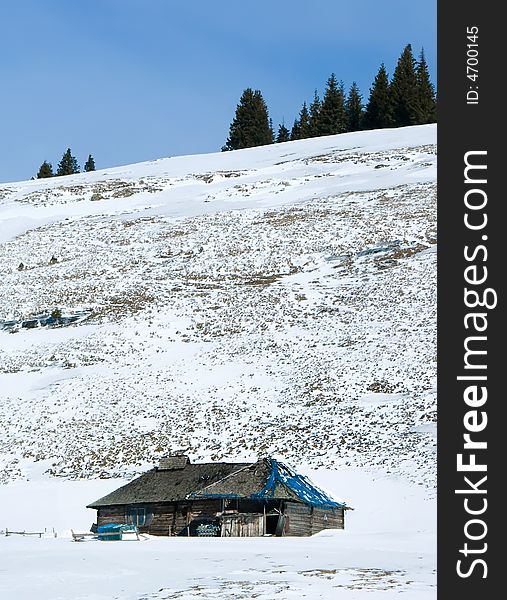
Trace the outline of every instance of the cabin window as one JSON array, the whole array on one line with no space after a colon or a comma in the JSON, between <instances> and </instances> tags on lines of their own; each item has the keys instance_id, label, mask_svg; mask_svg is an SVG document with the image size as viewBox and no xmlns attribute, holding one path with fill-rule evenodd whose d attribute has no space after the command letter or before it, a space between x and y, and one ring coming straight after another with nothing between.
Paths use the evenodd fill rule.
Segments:
<instances>
[{"instance_id":1,"label":"cabin window","mask_svg":"<svg viewBox=\"0 0 507 600\"><path fill-rule=\"evenodd\" d=\"M146 523L146 509L143 507L128 507L126 517L127 523L134 525L138 527L144 526Z\"/></svg>"}]
</instances>

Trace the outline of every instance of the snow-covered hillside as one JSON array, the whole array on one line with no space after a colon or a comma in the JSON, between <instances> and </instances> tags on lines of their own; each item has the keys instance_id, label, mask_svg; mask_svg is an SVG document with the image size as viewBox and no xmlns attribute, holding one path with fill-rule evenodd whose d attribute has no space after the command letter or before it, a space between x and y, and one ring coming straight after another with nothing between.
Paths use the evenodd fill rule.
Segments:
<instances>
[{"instance_id":1,"label":"snow-covered hillside","mask_svg":"<svg viewBox=\"0 0 507 600\"><path fill-rule=\"evenodd\" d=\"M50 474L78 478L110 477L138 472L172 449L186 448L192 459L248 459L270 452L311 468L372 465L431 487L435 471L435 409L436 125L323 137L227 153L172 158L74 176L0 185L0 422L0 461L3 482L28 478L35 462ZM72 315L79 317L74 323L63 322Z\"/></svg>"},{"instance_id":2,"label":"snow-covered hillside","mask_svg":"<svg viewBox=\"0 0 507 600\"><path fill-rule=\"evenodd\" d=\"M106 600L306 598L380 599L395 595L421 600L435 597L435 502L436 125L325 137L227 153L173 158L75 176L0 185L0 482L1 526L13 530L49 531L46 538L0 535L0 550L5 556L0 596L19 599ZM313 538L219 539L152 538L141 542L71 542L69 528L87 530L95 514L84 506L149 466L171 450L184 448L194 461L209 459L252 460L266 452L284 458L356 509L347 513L345 532L326 531Z\"/></svg>"}]
</instances>

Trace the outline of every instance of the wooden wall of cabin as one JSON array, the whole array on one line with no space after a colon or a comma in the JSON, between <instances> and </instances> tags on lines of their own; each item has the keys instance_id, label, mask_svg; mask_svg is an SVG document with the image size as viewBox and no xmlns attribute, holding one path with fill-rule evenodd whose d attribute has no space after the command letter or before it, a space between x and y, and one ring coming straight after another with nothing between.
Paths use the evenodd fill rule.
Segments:
<instances>
[{"instance_id":1,"label":"wooden wall of cabin","mask_svg":"<svg viewBox=\"0 0 507 600\"><path fill-rule=\"evenodd\" d=\"M221 501L213 499L179 503L155 503L138 505L146 508L146 513L149 518L146 525L138 528L140 532L163 536L178 535L193 519L200 518L214 519L221 508ZM98 526L110 523L122 524L127 522L127 505L103 507L98 509L97 522Z\"/></svg>"},{"instance_id":2,"label":"wooden wall of cabin","mask_svg":"<svg viewBox=\"0 0 507 600\"><path fill-rule=\"evenodd\" d=\"M193 519L204 518L214 519L216 515L221 509L221 500L200 500L184 503L165 503L144 505L148 513L154 514L151 520L145 527L140 527L140 531L154 535L166 536L179 534ZM288 521L285 526L284 535L289 536L308 536L313 535L325 529L344 529L344 510L340 508L334 509L327 509L313 508L306 505L294 502L286 502L283 511ZM126 506L116 506L114 507L101 507L98 511L97 522L98 526L110 523L122 524L126 522ZM252 529L248 535L256 535ZM258 535L263 535L259 530Z\"/></svg>"},{"instance_id":3,"label":"wooden wall of cabin","mask_svg":"<svg viewBox=\"0 0 507 600\"><path fill-rule=\"evenodd\" d=\"M175 508L174 504L165 504L161 503L157 504L145 505L148 513L149 511L153 516L148 524L143 527L140 527L140 531L153 535L166 536L172 535L172 530L175 519Z\"/></svg>"},{"instance_id":4,"label":"wooden wall of cabin","mask_svg":"<svg viewBox=\"0 0 507 600\"><path fill-rule=\"evenodd\" d=\"M284 536L309 536L312 534L311 525L311 507L306 505L292 502L287 502L284 509L284 513L288 521L285 525L284 532Z\"/></svg>"},{"instance_id":5,"label":"wooden wall of cabin","mask_svg":"<svg viewBox=\"0 0 507 600\"><path fill-rule=\"evenodd\" d=\"M325 529L344 529L344 512L342 508L330 509L323 509L309 506L293 502L286 502L284 512L288 520L285 526L284 535L289 536L308 536L313 535Z\"/></svg>"},{"instance_id":6,"label":"wooden wall of cabin","mask_svg":"<svg viewBox=\"0 0 507 600\"><path fill-rule=\"evenodd\" d=\"M149 533L155 535L170 535L171 528L173 521L173 516L174 510L172 505L156 504L146 504L142 505L146 510L148 521L146 525L139 527L140 532ZM127 513L128 509L128 505L122 505L110 507L102 507L98 509L97 522L98 527L109 523L122 524L128 522Z\"/></svg>"},{"instance_id":7,"label":"wooden wall of cabin","mask_svg":"<svg viewBox=\"0 0 507 600\"><path fill-rule=\"evenodd\" d=\"M97 525L100 526L111 523L116 524L125 524L125 506L115 506L113 507L102 507L98 509L97 518Z\"/></svg>"},{"instance_id":8,"label":"wooden wall of cabin","mask_svg":"<svg viewBox=\"0 0 507 600\"><path fill-rule=\"evenodd\" d=\"M221 537L259 537L264 535L264 514L248 513L235 513L228 515L224 515L221 520Z\"/></svg>"},{"instance_id":9,"label":"wooden wall of cabin","mask_svg":"<svg viewBox=\"0 0 507 600\"><path fill-rule=\"evenodd\" d=\"M198 501L181 502L168 504L155 504L149 505L153 512L153 518L150 524L145 528L141 528L141 531L145 531L153 535L177 535L181 533L193 519L204 518L214 519L221 506L221 500L202 500Z\"/></svg>"},{"instance_id":10,"label":"wooden wall of cabin","mask_svg":"<svg viewBox=\"0 0 507 600\"><path fill-rule=\"evenodd\" d=\"M201 518L205 518L214 519L217 513L221 511L221 505L222 503L220 499L208 499L204 500L198 500L192 501L190 508L191 516L192 519Z\"/></svg>"},{"instance_id":11,"label":"wooden wall of cabin","mask_svg":"<svg viewBox=\"0 0 507 600\"><path fill-rule=\"evenodd\" d=\"M311 521L312 535L313 535L325 529L344 529L344 511L342 508L330 509L324 509L314 508Z\"/></svg>"}]
</instances>

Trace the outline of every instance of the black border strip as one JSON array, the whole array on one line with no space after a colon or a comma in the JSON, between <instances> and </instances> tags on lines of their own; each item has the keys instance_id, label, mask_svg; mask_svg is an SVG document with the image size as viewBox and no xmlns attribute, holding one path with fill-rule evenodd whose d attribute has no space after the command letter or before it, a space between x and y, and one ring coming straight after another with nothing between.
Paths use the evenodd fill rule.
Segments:
<instances>
[{"instance_id":1,"label":"black border strip","mask_svg":"<svg viewBox=\"0 0 507 600\"><path fill-rule=\"evenodd\" d=\"M503 347L506 330L502 313L507 261L507 239L501 214L507 199L500 189L503 153L499 148L501 131L506 129L504 103L500 89L506 69L500 65L503 43L507 37L500 15L502 3L440 0L438 7L438 234L439 241L438 288L438 597L442 599L481 600L504 596L500 560L505 557L500 545L506 518L499 510L501 503L499 488L505 470L499 465L506 454L505 446L500 445L501 429L505 429L502 414L505 401L501 373L507 370L507 358ZM466 434L477 445L465 448ZM470 168L465 175L467 163L485 168ZM473 307L477 300L485 305Z\"/></svg>"}]
</instances>

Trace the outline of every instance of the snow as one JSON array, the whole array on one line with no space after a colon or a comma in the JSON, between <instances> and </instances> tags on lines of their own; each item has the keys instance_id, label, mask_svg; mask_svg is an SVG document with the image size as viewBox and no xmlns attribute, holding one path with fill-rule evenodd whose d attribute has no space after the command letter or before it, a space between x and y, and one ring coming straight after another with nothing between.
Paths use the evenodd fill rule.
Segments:
<instances>
[{"instance_id":1,"label":"snow","mask_svg":"<svg viewBox=\"0 0 507 600\"><path fill-rule=\"evenodd\" d=\"M179 598L183 599L240 598L313 598L379 599L398 597L417 600L435 597L435 508L422 489L412 486L405 481L358 469L339 470L305 470L304 474L336 495L346 491L355 510L346 512L346 531L325 531L311 538L150 538L139 541L101 542L94 540L75 542L70 539L70 524L75 531L87 531L94 512L83 508L83 504L116 488L122 482L109 480L71 481L43 480L0 487L0 503L15 525L23 523L27 529L38 530L46 526L49 534L41 539L18 536L0 537L4 576L0 579L0 596L22 600L102 600L114 598L124 600ZM30 493L37 496L38 517L25 512L34 504L25 497ZM30 577L24 577L28 560L30 565ZM53 538L53 527L59 537Z\"/></svg>"},{"instance_id":2,"label":"snow","mask_svg":"<svg viewBox=\"0 0 507 600\"><path fill-rule=\"evenodd\" d=\"M97 215L135 214L149 216L189 217L210 212L258 207L277 207L303 201L329 191L363 191L388 188L405 183L435 180L435 164L429 164L424 153L418 152L412 161L406 161L406 155L418 147L435 144L435 125L425 125L401 129L353 133L298 141L251 149L232 152L170 158L89 173L50 179L0 185L0 214L3 242L31 229L68 219ZM249 188L248 198L240 193L231 193L231 178L233 184ZM387 163L380 169L373 169L370 161L378 159L381 153ZM91 197L97 188L107 200L107 208L103 207L104 199L95 202ZM387 151L401 149L405 152L385 157ZM327 157L336 167L330 170L326 164ZM128 206L121 189L128 191ZM115 199L112 189L119 193Z\"/></svg>"},{"instance_id":3,"label":"snow","mask_svg":"<svg viewBox=\"0 0 507 600\"><path fill-rule=\"evenodd\" d=\"M367 394L359 398L358 402L365 406L376 406L399 401L403 399L403 396L396 394L374 393L370 393L372 394Z\"/></svg>"},{"instance_id":4,"label":"snow","mask_svg":"<svg viewBox=\"0 0 507 600\"><path fill-rule=\"evenodd\" d=\"M60 308L63 314L90 314L72 326L0 331L0 504L7 529L47 530L48 538L0 537L0 552L6 556L0 597L77 599L252 598L331 598L391 598L395 593L417 599L434 597L434 520L436 425L436 126L430 125L324 137L225 153L171 158L73 176L0 185L0 321L23 320ZM83 507L156 463L162 455L185 447L192 460L250 461L268 453L297 467L320 487L350 505L345 532L324 532L310 539L152 539L139 542L71 542L69 529L88 530L95 513ZM22 576L29 562L31 578Z\"/></svg>"}]
</instances>

